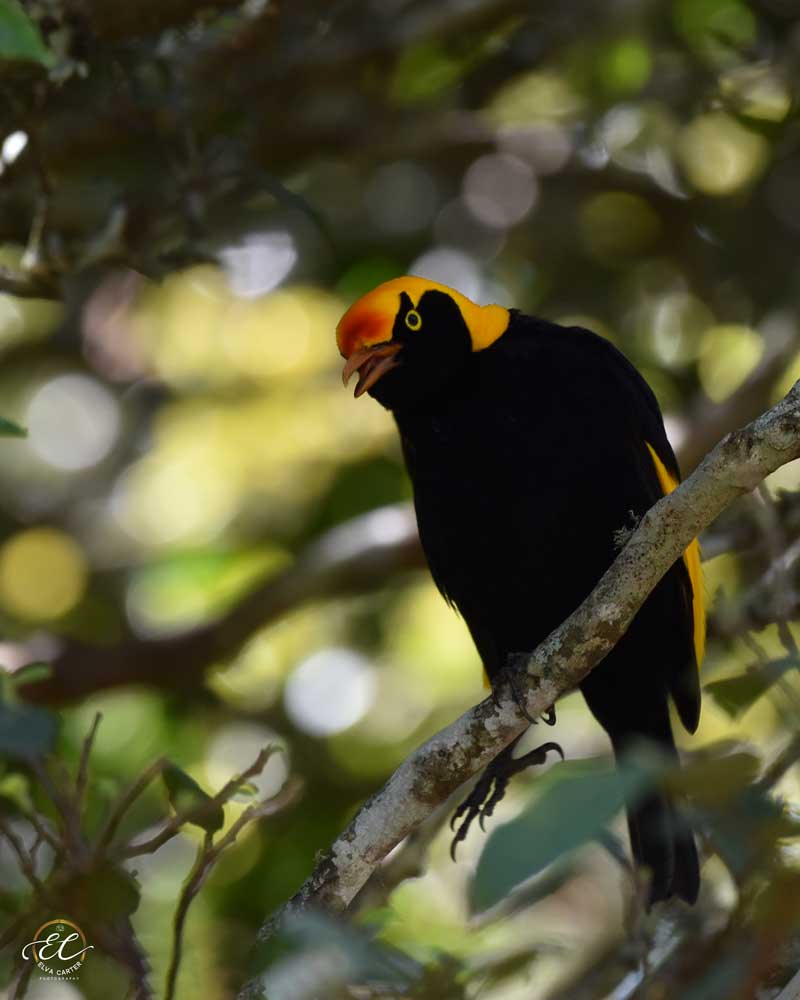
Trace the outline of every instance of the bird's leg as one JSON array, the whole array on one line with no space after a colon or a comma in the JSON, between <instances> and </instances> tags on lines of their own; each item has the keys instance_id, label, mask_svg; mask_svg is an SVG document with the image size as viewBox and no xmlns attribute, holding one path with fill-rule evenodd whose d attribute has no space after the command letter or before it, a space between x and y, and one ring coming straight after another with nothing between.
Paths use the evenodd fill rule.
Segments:
<instances>
[{"instance_id":1,"label":"bird's leg","mask_svg":"<svg viewBox=\"0 0 800 1000\"><path fill-rule=\"evenodd\" d=\"M513 653L508 655L504 666L492 679L492 697L496 705L499 705L499 697L502 690L507 685L517 706L524 717L532 724L537 724L538 720L532 717L527 710L525 697L519 685L518 667L521 662L527 661L529 653ZM556 722L555 706L551 706L542 718L547 725L553 726Z\"/></svg>"},{"instance_id":2,"label":"bird's leg","mask_svg":"<svg viewBox=\"0 0 800 1000\"><path fill-rule=\"evenodd\" d=\"M451 845L451 857L455 862L457 845L465 839L474 819L478 817L481 830L485 829L485 820L492 815L496 806L503 798L509 781L512 776L532 766L545 763L548 752L555 751L564 759L564 755L560 745L554 742L545 743L518 758L513 758L513 752L521 737L520 735L508 745L484 770L472 791L459 806L452 817L450 827L456 832Z\"/></svg>"}]
</instances>

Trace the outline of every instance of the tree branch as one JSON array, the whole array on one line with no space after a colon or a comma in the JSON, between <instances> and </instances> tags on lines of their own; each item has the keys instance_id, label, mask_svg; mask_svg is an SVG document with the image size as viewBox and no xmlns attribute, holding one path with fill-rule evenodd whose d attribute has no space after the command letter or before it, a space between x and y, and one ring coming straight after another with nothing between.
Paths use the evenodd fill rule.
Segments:
<instances>
[{"instance_id":1,"label":"tree branch","mask_svg":"<svg viewBox=\"0 0 800 1000\"><path fill-rule=\"evenodd\" d=\"M208 667L232 657L253 633L278 619L289 610L307 602L373 591L401 572L425 568L412 505L399 502L370 511L334 527L308 545L289 568L259 585L220 618L170 638L141 639L131 635L113 647L91 645L67 639L51 664L50 676L20 686L20 694L29 702L49 704L80 700L97 691L133 683L174 690L189 690L202 684ZM750 627L759 628L773 620L770 609L758 611L755 599L737 615L729 608L708 621L711 633L721 636L736 634ZM703 555L710 558L732 547L746 546L752 527L743 531L704 541ZM735 411L723 408L726 414L712 421L720 436L731 427ZM678 453L682 465L695 463L692 452L696 439L693 435ZM706 435L711 415L705 414L701 423ZM748 382L746 396L753 409L752 387Z\"/></svg>"},{"instance_id":2,"label":"tree branch","mask_svg":"<svg viewBox=\"0 0 800 1000\"><path fill-rule=\"evenodd\" d=\"M18 298L28 298L58 300L62 297L54 278L47 275L32 271L14 269L7 266L0 265L0 293L9 294Z\"/></svg>"},{"instance_id":3,"label":"tree branch","mask_svg":"<svg viewBox=\"0 0 800 1000\"><path fill-rule=\"evenodd\" d=\"M527 692L525 709L532 718L543 715L560 696L577 686L618 641L651 591L689 544L734 499L752 490L769 474L800 455L800 381L785 399L751 424L727 436L680 487L649 510L611 567L580 607L517 668L520 686ZM398 768L381 791L370 798L324 856L301 889L259 932L259 939L266 940L285 916L311 905L339 912L346 908L387 853L422 822L455 789L484 766L528 725L506 686L496 702L488 697L412 753ZM249 984L240 995L240 1000L257 995L257 985Z\"/></svg>"},{"instance_id":4,"label":"tree branch","mask_svg":"<svg viewBox=\"0 0 800 1000\"><path fill-rule=\"evenodd\" d=\"M304 602L367 592L403 571L423 568L425 564L419 542L412 508L402 503L383 507L336 526L306 548L287 570L263 582L221 617L186 633L165 639L138 639L131 636L112 648L68 641L54 659L48 676L20 686L19 693L26 701L50 704L81 700L94 691L130 684L151 684L162 689L184 690L201 684L208 667L234 655L252 634Z\"/></svg>"}]
</instances>

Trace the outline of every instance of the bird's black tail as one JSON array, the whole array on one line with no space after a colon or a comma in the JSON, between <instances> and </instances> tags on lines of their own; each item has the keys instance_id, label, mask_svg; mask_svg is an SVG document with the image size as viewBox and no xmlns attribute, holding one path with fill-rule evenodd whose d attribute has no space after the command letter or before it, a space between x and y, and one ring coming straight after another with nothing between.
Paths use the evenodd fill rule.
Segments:
<instances>
[{"instance_id":1,"label":"bird's black tail","mask_svg":"<svg viewBox=\"0 0 800 1000\"><path fill-rule=\"evenodd\" d=\"M664 790L655 788L646 797L628 809L627 814L632 854L637 865L648 868L652 874L649 898L649 905L676 896L691 904L697 900L700 884L699 860L693 834L689 823ZM633 733L611 733L615 754L619 758L637 741L647 738L652 740L654 734ZM662 728L656 743L678 761L678 756L667 718L666 732Z\"/></svg>"}]
</instances>

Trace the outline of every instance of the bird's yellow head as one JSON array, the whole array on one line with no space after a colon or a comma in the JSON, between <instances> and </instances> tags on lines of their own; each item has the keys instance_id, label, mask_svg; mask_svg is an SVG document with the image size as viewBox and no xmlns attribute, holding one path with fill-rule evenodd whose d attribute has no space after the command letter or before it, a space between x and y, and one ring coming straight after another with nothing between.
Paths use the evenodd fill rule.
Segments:
<instances>
[{"instance_id":1,"label":"bird's yellow head","mask_svg":"<svg viewBox=\"0 0 800 1000\"><path fill-rule=\"evenodd\" d=\"M441 386L472 352L484 350L497 340L509 326L509 310L497 305L481 306L447 286L415 276L404 276L381 284L353 304L337 325L337 345L346 362L343 371L345 385L354 372L360 373L354 395L359 396L368 390L386 406L393 409Z\"/></svg>"}]
</instances>

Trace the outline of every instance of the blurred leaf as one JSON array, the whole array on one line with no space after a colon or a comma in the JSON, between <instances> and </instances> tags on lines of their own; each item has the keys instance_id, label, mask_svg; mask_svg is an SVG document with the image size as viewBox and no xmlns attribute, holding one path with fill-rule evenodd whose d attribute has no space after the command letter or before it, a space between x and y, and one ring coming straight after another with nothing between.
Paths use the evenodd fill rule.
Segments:
<instances>
[{"instance_id":1,"label":"blurred leaf","mask_svg":"<svg viewBox=\"0 0 800 1000\"><path fill-rule=\"evenodd\" d=\"M261 546L247 550L219 551L210 550L177 552L164 559L142 567L133 575L128 601L129 613L151 634L164 635L185 630L220 613L258 581L283 569L289 561L287 554L275 547Z\"/></svg>"},{"instance_id":2,"label":"blurred leaf","mask_svg":"<svg viewBox=\"0 0 800 1000\"><path fill-rule=\"evenodd\" d=\"M712 696L717 704L731 717L739 716L764 694L790 670L800 667L798 660L792 656L771 661L763 666L748 668L744 674L711 682L703 689Z\"/></svg>"},{"instance_id":3,"label":"blurred leaf","mask_svg":"<svg viewBox=\"0 0 800 1000\"><path fill-rule=\"evenodd\" d=\"M672 772L667 778L667 783L671 789L691 797L695 803L719 804L734 799L753 783L758 777L761 767L761 761L756 753L741 751L721 757L712 757L691 762Z\"/></svg>"},{"instance_id":4,"label":"blurred leaf","mask_svg":"<svg viewBox=\"0 0 800 1000\"><path fill-rule=\"evenodd\" d=\"M500 902L511 890L561 857L599 835L627 801L634 801L646 790L660 769L655 759L627 760L616 771L603 764L579 762L556 765L539 784L546 786L531 804L513 820L493 830L481 855L470 893L472 910L479 913Z\"/></svg>"},{"instance_id":5,"label":"blurred leaf","mask_svg":"<svg viewBox=\"0 0 800 1000\"><path fill-rule=\"evenodd\" d=\"M741 0L677 0L674 10L676 25L692 46L708 57L717 59L728 54L729 47L739 51L753 41L757 30L756 20L753 14Z\"/></svg>"},{"instance_id":6,"label":"blurred leaf","mask_svg":"<svg viewBox=\"0 0 800 1000\"><path fill-rule=\"evenodd\" d=\"M27 430L14 423L6 418L0 417L0 436L15 437L27 437ZM2 31L2 7L0 7L0 32ZM0 34L0 44L2 40L2 35ZM0 4L3 2L0 0Z\"/></svg>"},{"instance_id":7,"label":"blurred leaf","mask_svg":"<svg viewBox=\"0 0 800 1000\"><path fill-rule=\"evenodd\" d=\"M555 893L575 875L576 867L572 857L561 857L502 901L502 906L498 906L486 914L485 921L505 921L510 917L532 907Z\"/></svg>"},{"instance_id":8,"label":"blurred leaf","mask_svg":"<svg viewBox=\"0 0 800 1000\"><path fill-rule=\"evenodd\" d=\"M702 387L713 402L721 402L742 385L761 359L765 347L763 339L757 332L743 325L728 324L715 326L705 332L702 339L698 370L698 374Z\"/></svg>"},{"instance_id":9,"label":"blurred leaf","mask_svg":"<svg viewBox=\"0 0 800 1000\"><path fill-rule=\"evenodd\" d=\"M754 866L772 860L775 856L780 842L786 838L797 837L800 832L797 822L782 804L756 786L746 789L735 798L722 801L706 800L706 808L702 808L703 823L716 850L735 878L739 878L751 872Z\"/></svg>"},{"instance_id":10,"label":"blurred leaf","mask_svg":"<svg viewBox=\"0 0 800 1000\"><path fill-rule=\"evenodd\" d=\"M393 101L399 104L425 102L441 95L450 89L459 81L466 67L463 62L455 58L436 43L431 41L425 41L407 49L401 56L395 68L394 77L390 86L390 95Z\"/></svg>"},{"instance_id":11,"label":"blurred leaf","mask_svg":"<svg viewBox=\"0 0 800 1000\"><path fill-rule=\"evenodd\" d=\"M187 814L187 821L202 828L211 835L224 825L224 809L218 805L211 808L212 797L207 794L194 779L176 765L169 762L162 771L162 777L167 790L169 800L176 814Z\"/></svg>"},{"instance_id":12,"label":"blurred leaf","mask_svg":"<svg viewBox=\"0 0 800 1000\"><path fill-rule=\"evenodd\" d=\"M0 755L21 760L29 760L51 752L54 748L57 731L57 718L47 710L29 705L8 703L0 701Z\"/></svg>"},{"instance_id":13,"label":"blurred leaf","mask_svg":"<svg viewBox=\"0 0 800 1000\"><path fill-rule=\"evenodd\" d=\"M369 981L401 989L419 980L424 968L418 962L399 950L379 942L369 932L321 913L308 911L289 918L281 934L282 941L281 958L275 963L274 976L297 975L296 1000L310 1000L320 995L331 995L334 988L345 983ZM302 980L295 970L302 968L309 969L315 958L319 976L316 987L307 974ZM267 973L266 993L269 997L271 974ZM301 982L306 989L301 995Z\"/></svg>"},{"instance_id":14,"label":"blurred leaf","mask_svg":"<svg viewBox=\"0 0 800 1000\"><path fill-rule=\"evenodd\" d=\"M614 42L602 55L599 69L601 80L609 92L619 94L631 93L640 90L646 83L652 73L652 56L648 47L642 39L635 37L627 37Z\"/></svg>"},{"instance_id":15,"label":"blurred leaf","mask_svg":"<svg viewBox=\"0 0 800 1000\"><path fill-rule=\"evenodd\" d=\"M603 829L594 839L623 870L630 871L631 867L630 855L627 847L618 836L607 829Z\"/></svg>"},{"instance_id":16,"label":"blurred leaf","mask_svg":"<svg viewBox=\"0 0 800 1000\"><path fill-rule=\"evenodd\" d=\"M116 917L129 916L137 910L141 896L138 880L129 872L109 862L105 862L94 869L86 881L84 901L88 914L104 926Z\"/></svg>"},{"instance_id":17,"label":"blurred leaf","mask_svg":"<svg viewBox=\"0 0 800 1000\"><path fill-rule=\"evenodd\" d=\"M239 802L244 801L248 801L258 794L259 789L253 782L246 782L238 788L236 792L227 800Z\"/></svg>"},{"instance_id":18,"label":"blurred leaf","mask_svg":"<svg viewBox=\"0 0 800 1000\"><path fill-rule=\"evenodd\" d=\"M724 951L716 956L716 960L705 966L701 965L693 982L686 984L686 988L682 990L682 1000L726 1000L741 994L742 983L747 981L753 956L749 947ZM756 947L754 940L750 946Z\"/></svg>"},{"instance_id":19,"label":"blurred leaf","mask_svg":"<svg viewBox=\"0 0 800 1000\"><path fill-rule=\"evenodd\" d=\"M34 805L31 795L29 782L25 775L18 773L10 773L3 776L0 780L0 800L4 806L10 806L9 812L33 813Z\"/></svg>"},{"instance_id":20,"label":"blurred leaf","mask_svg":"<svg viewBox=\"0 0 800 1000\"><path fill-rule=\"evenodd\" d=\"M37 62L47 67L54 63L54 54L45 46L38 29L16 0L0 0L0 60L20 60ZM11 431L0 429L0 433L18 433L18 431Z\"/></svg>"},{"instance_id":21,"label":"blurred leaf","mask_svg":"<svg viewBox=\"0 0 800 1000\"><path fill-rule=\"evenodd\" d=\"M479 966L477 972L484 989L491 986L497 986L505 981L522 974L538 956L541 952L541 947L531 947L502 956Z\"/></svg>"},{"instance_id":22,"label":"blurred leaf","mask_svg":"<svg viewBox=\"0 0 800 1000\"><path fill-rule=\"evenodd\" d=\"M46 680L50 678L52 674L52 665L44 662L33 662L23 666L10 674L13 688L17 689L21 686Z\"/></svg>"}]
</instances>

